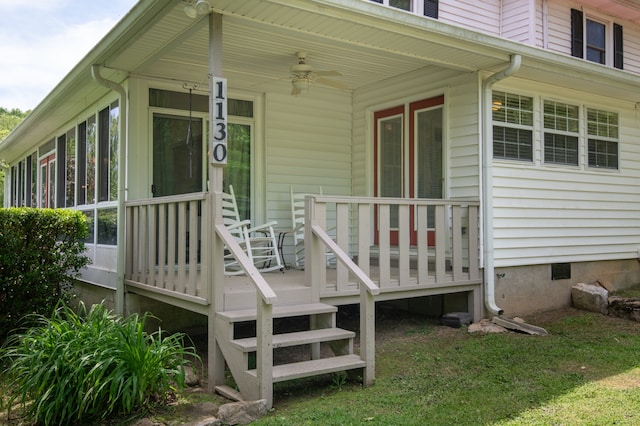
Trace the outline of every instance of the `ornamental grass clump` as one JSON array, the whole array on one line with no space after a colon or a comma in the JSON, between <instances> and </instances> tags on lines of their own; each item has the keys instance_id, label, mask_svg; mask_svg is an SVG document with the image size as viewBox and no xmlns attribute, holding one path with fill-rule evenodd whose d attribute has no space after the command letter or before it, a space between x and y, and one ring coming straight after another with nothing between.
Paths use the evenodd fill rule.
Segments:
<instances>
[{"instance_id":1,"label":"ornamental grass clump","mask_svg":"<svg viewBox=\"0 0 640 426\"><path fill-rule=\"evenodd\" d=\"M11 337L0 355L12 392L7 409L17 402L33 422L46 425L69 424L104 418L116 414L127 414L162 404L173 391L184 387L185 366L198 358L194 348L184 346L185 334L164 335L160 330L149 334L143 330L148 314L141 316L135 314L125 318L113 314L101 304L93 306L89 311L81 304L78 313L64 304L55 310L51 318L38 316L36 325L25 332Z\"/></svg>"}]
</instances>

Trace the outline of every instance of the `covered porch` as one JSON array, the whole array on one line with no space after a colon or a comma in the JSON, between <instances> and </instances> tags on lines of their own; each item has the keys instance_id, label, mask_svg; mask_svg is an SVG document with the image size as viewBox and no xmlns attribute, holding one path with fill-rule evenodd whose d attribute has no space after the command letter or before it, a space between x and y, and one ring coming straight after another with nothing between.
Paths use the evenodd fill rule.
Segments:
<instances>
[{"instance_id":1,"label":"covered porch","mask_svg":"<svg viewBox=\"0 0 640 426\"><path fill-rule=\"evenodd\" d=\"M237 399L265 398L272 404L273 382L352 369L362 370L363 384L372 385L375 375L375 302L449 293L466 293L468 310L478 319L482 309L482 282L478 259L478 201L463 201L307 195L305 210L305 270L289 269L261 274L238 245L223 223L221 215L222 193L214 192L131 201L126 203L126 233L125 290L205 315L209 318L209 387ZM353 344L354 331L337 329L335 322L336 305L360 304L360 351L354 354ZM310 346L310 360L301 363L273 366L273 348L302 345ZM309 316L309 331L274 335L274 318ZM244 270L244 275L230 276L224 274L224 253L232 252ZM256 337L240 339L235 334L236 325L247 321L256 323ZM225 384L225 368L230 368L240 393ZM320 345L329 341L335 357L321 357ZM250 353L256 353L256 368L248 367ZM335 265L327 266L327 251L336 257ZM335 238L328 234L327 229L336 229Z\"/></svg>"},{"instance_id":2,"label":"covered porch","mask_svg":"<svg viewBox=\"0 0 640 426\"><path fill-rule=\"evenodd\" d=\"M362 273L380 289L379 301L463 291L478 291L482 281L478 258L479 205L477 201L406 199L308 195L307 200L304 251L309 254L306 269L297 269L285 260L286 270L261 274L269 286L291 294L297 291L336 305L358 303ZM256 292L247 275L233 276L222 275L222 281L214 282L216 260L212 257L216 239L225 246L225 236L215 232L215 219L211 218L215 194L201 193L126 202L127 238L125 280L127 285L160 299L175 298L182 300L169 302L197 312L206 313L206 307L213 298L223 298L222 310L248 308L246 294ZM476 293L469 308L480 314L480 299ZM338 260L335 265L327 266L325 252L332 252ZM290 228L288 223L278 229L284 239ZM329 236L326 229L335 229L337 238ZM433 229L428 226L430 214L435 222ZM393 232L397 233L397 242L392 243ZM290 249L285 243L281 248L285 253ZM300 298L292 295L286 304ZM412 232L417 239L411 244Z\"/></svg>"}]
</instances>

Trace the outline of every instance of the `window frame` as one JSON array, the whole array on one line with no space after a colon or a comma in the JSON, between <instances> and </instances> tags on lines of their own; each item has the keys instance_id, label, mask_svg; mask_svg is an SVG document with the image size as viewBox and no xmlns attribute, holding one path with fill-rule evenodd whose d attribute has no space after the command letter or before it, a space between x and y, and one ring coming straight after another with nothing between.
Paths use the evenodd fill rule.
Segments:
<instances>
[{"instance_id":1,"label":"window frame","mask_svg":"<svg viewBox=\"0 0 640 426\"><path fill-rule=\"evenodd\" d=\"M492 134L493 160L512 161L516 161L522 163L534 164L535 160L535 134L536 128L535 124L536 104L536 97L530 96L504 90L494 90L492 93ZM521 155L511 157L506 155L496 156L496 129L513 130L519 132L528 132L530 136L530 146L529 144L530 156L527 158L519 156ZM508 95L520 97L518 103L521 104L522 98L527 98L531 100L531 111L519 109L515 109L510 106L506 106ZM523 112L529 112L531 115L531 124L522 124L522 120ZM509 111L517 111L519 118L518 122L512 122L507 118L510 116ZM505 120L496 120L496 111L504 110ZM499 103L496 99L496 94L503 94L505 102ZM519 141L514 142L519 146L521 145Z\"/></svg>"},{"instance_id":2,"label":"window frame","mask_svg":"<svg viewBox=\"0 0 640 426\"><path fill-rule=\"evenodd\" d=\"M620 171L620 114L618 111L608 110L593 106L587 106L584 108L583 125L585 129L584 140L586 157L585 164L585 168L589 170L614 171ZM616 118L616 122L615 126L617 130L615 137L609 136L605 136L590 133L590 126L589 115L590 111L594 111L598 113L604 113L608 115L615 114ZM602 165L596 163L592 163L592 153L591 142L600 142L609 146L615 143L615 166L609 166L608 164ZM613 154L608 151L600 154L610 158ZM601 125L606 126L611 124L603 124ZM596 150L595 155L599 154ZM598 127L598 122L595 123Z\"/></svg>"},{"instance_id":3,"label":"window frame","mask_svg":"<svg viewBox=\"0 0 640 426\"><path fill-rule=\"evenodd\" d=\"M438 19L439 15L439 0L408 0L409 4L409 10L405 9L394 6L389 3L393 0L369 0L372 2L380 4L394 9L412 13L418 15L435 19ZM430 3L431 8L428 11L425 7L426 2Z\"/></svg>"},{"instance_id":4,"label":"window frame","mask_svg":"<svg viewBox=\"0 0 640 426\"><path fill-rule=\"evenodd\" d=\"M618 69L624 69L624 35L623 26L617 23L610 17L594 11L586 10L571 9L571 55L593 63L599 64ZM588 59L587 54L590 47L588 40L588 24L590 21L604 26L604 63Z\"/></svg>"},{"instance_id":5,"label":"window frame","mask_svg":"<svg viewBox=\"0 0 640 426\"><path fill-rule=\"evenodd\" d=\"M583 124L582 115L582 110L581 106L553 99L542 99L541 106L541 134L542 132L541 142L542 154L541 163L547 166L554 166L580 167L581 142L581 135L580 131ZM547 151L549 148L547 145L547 135L555 135L566 137L575 138L575 163L559 161L557 159L551 160L547 160ZM577 109L577 113L575 117L576 123L576 131L569 130L569 119L574 117L564 116L556 114L553 115L557 124L558 118L562 119L567 118L567 130L555 127L547 127L547 114L546 109L547 103L553 103L556 111L558 106L572 107ZM568 151L565 146L565 151Z\"/></svg>"}]
</instances>

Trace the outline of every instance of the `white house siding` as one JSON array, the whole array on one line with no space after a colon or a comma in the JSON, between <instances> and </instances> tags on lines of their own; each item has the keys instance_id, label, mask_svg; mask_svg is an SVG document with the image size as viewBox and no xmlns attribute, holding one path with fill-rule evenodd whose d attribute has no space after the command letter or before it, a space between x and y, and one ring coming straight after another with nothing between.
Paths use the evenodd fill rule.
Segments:
<instances>
[{"instance_id":1,"label":"white house siding","mask_svg":"<svg viewBox=\"0 0 640 426\"><path fill-rule=\"evenodd\" d=\"M532 45L535 44L536 25L535 4L535 0L503 0L502 5L502 21L501 36L511 40Z\"/></svg>"},{"instance_id":2,"label":"white house siding","mask_svg":"<svg viewBox=\"0 0 640 426\"><path fill-rule=\"evenodd\" d=\"M547 9L548 13L546 27L548 32L547 35L548 50L568 55L571 55L571 23L570 12L572 8L583 9L579 2L547 0ZM635 73L640 73L640 30L637 25L625 20L624 17L613 17L598 11L597 9L585 8L585 13L593 12L597 16L619 24L623 26L624 64L624 70ZM541 14L538 19L542 19ZM541 2L545 0L537 0Z\"/></svg>"},{"instance_id":3,"label":"white house siding","mask_svg":"<svg viewBox=\"0 0 640 426\"><path fill-rule=\"evenodd\" d=\"M448 82L449 89L445 100L447 108L445 116L447 120L448 158L446 158L446 170L448 181L448 198L464 198L479 199L479 174L480 160L479 156L480 148L479 144L481 128L478 114L479 108L479 83L477 74L471 73L453 79Z\"/></svg>"},{"instance_id":4,"label":"white house siding","mask_svg":"<svg viewBox=\"0 0 640 426\"><path fill-rule=\"evenodd\" d=\"M486 0L481 1L473 0L448 0L439 2L439 11L438 20L442 22L460 26L468 29L482 32L497 36L500 36L500 30L501 0Z\"/></svg>"},{"instance_id":5,"label":"white house siding","mask_svg":"<svg viewBox=\"0 0 640 426\"><path fill-rule=\"evenodd\" d=\"M533 96L537 111L534 134L534 163L495 160L493 168L494 252L496 267L637 258L640 238L640 188L638 184L640 173L640 135L637 130L638 116L633 104L616 102L584 93L569 93L561 88L537 84L529 87L517 86L511 78L501 90ZM594 107L619 113L620 135L620 159L619 170L593 170L585 167L584 140L580 141L580 167L546 166L541 163L541 145L540 102L546 96L551 99L576 105Z\"/></svg>"},{"instance_id":6,"label":"white house siding","mask_svg":"<svg viewBox=\"0 0 640 426\"><path fill-rule=\"evenodd\" d=\"M265 162L264 167L266 178L264 188L268 202L267 213L267 220L277 220L279 227L286 228L291 227L290 194L291 184L295 192L317 192L322 185L323 194L340 195L351 195L351 180L352 100L350 92L328 89L317 85L297 96L290 95L288 86L282 90L267 93L265 100L265 141L264 146Z\"/></svg>"}]
</instances>

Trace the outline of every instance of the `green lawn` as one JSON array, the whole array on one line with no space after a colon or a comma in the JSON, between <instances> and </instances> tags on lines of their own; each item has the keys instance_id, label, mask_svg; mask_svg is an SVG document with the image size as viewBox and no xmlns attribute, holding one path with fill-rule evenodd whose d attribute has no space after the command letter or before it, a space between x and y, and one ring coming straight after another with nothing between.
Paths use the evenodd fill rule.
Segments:
<instances>
[{"instance_id":1,"label":"green lawn","mask_svg":"<svg viewBox=\"0 0 640 426\"><path fill-rule=\"evenodd\" d=\"M493 335L469 335L465 329L455 329L439 325L432 320L381 310L377 320L376 385L363 389L358 381L351 381L340 375L276 384L274 409L255 425L590 425L640 425L640 323L569 309L525 318L529 323L546 328L550 335L543 337L512 333ZM180 424L187 420L177 406L151 416L168 424ZM224 402L218 396L198 394L200 401ZM179 398L186 405L195 401L186 393ZM131 424L121 419L113 424Z\"/></svg>"},{"instance_id":2,"label":"green lawn","mask_svg":"<svg viewBox=\"0 0 640 426\"><path fill-rule=\"evenodd\" d=\"M414 317L404 319L398 324L398 317L378 320L376 385L364 389L356 382L344 382L340 377L278 385L274 410L256 425L360 425L365 424L396 425L607 425L640 424L640 323L570 309L563 311L526 318L529 322L546 328L550 335L543 337L512 333L492 335L470 335L463 329L453 329Z\"/></svg>"}]
</instances>

